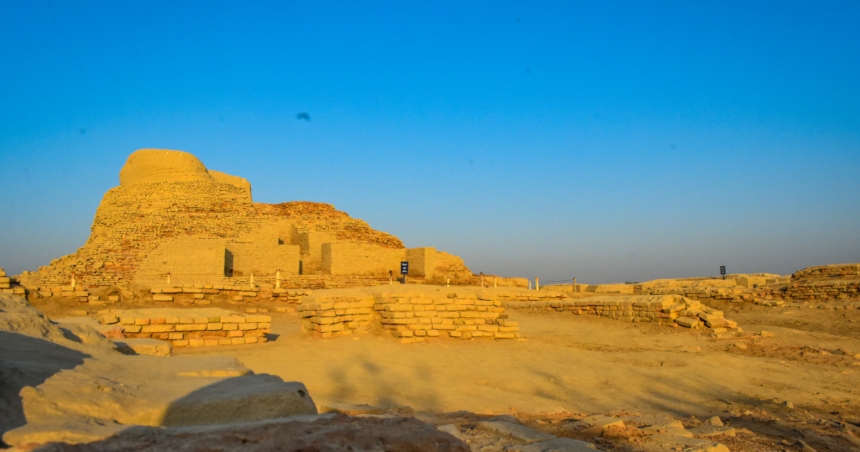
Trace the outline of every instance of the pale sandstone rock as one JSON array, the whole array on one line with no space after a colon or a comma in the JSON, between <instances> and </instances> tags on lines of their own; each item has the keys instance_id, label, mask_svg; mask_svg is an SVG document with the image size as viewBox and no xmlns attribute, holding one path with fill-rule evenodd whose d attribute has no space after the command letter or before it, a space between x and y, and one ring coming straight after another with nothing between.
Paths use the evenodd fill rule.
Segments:
<instances>
[{"instance_id":1,"label":"pale sandstone rock","mask_svg":"<svg viewBox=\"0 0 860 452\"><path fill-rule=\"evenodd\" d=\"M678 420L664 416L640 415L629 415L616 418L625 422L629 422L639 424L644 424L644 426L662 426L683 428L683 423Z\"/></svg>"},{"instance_id":2,"label":"pale sandstone rock","mask_svg":"<svg viewBox=\"0 0 860 452\"><path fill-rule=\"evenodd\" d=\"M114 324L119 322L119 320L117 316L113 314L108 314L103 316L99 319L99 323L103 325L107 325Z\"/></svg>"},{"instance_id":3,"label":"pale sandstone rock","mask_svg":"<svg viewBox=\"0 0 860 452\"><path fill-rule=\"evenodd\" d=\"M674 449L679 448L683 450L695 451L697 450L705 452L730 452L727 446L717 442L696 438L681 436L677 436L666 433L667 434L657 434L651 436L650 447L656 447L662 449Z\"/></svg>"},{"instance_id":4,"label":"pale sandstone rock","mask_svg":"<svg viewBox=\"0 0 860 452\"><path fill-rule=\"evenodd\" d=\"M722 426L724 425L720 417L718 416L713 416L707 420L708 424L715 426Z\"/></svg>"},{"instance_id":5,"label":"pale sandstone rock","mask_svg":"<svg viewBox=\"0 0 860 452\"><path fill-rule=\"evenodd\" d=\"M538 431L522 425L503 421L493 421L491 422L482 422L478 423L478 428L499 434L504 436L508 436L523 442L528 443L557 439L554 435Z\"/></svg>"},{"instance_id":6,"label":"pale sandstone rock","mask_svg":"<svg viewBox=\"0 0 860 452\"><path fill-rule=\"evenodd\" d=\"M234 422L238 420L253 421L302 414L317 414L317 409L306 388L301 382L284 382L279 376L260 374L232 378L197 390L173 402L168 409L161 424L165 426L180 426Z\"/></svg>"},{"instance_id":7,"label":"pale sandstone rock","mask_svg":"<svg viewBox=\"0 0 860 452\"><path fill-rule=\"evenodd\" d=\"M680 317L676 319L675 318L675 323L684 327L688 328L692 328L698 325L699 323L698 319L691 318L687 317Z\"/></svg>"},{"instance_id":8,"label":"pale sandstone rock","mask_svg":"<svg viewBox=\"0 0 860 452\"><path fill-rule=\"evenodd\" d=\"M459 428L452 424L445 424L447 425L438 426L437 429L441 432L447 433L462 441L465 439L461 432Z\"/></svg>"},{"instance_id":9,"label":"pale sandstone rock","mask_svg":"<svg viewBox=\"0 0 860 452\"><path fill-rule=\"evenodd\" d=\"M689 429L689 432L698 437L708 437L722 435L733 437L737 434L734 428L722 426L712 425L702 425L702 426L694 428Z\"/></svg>"},{"instance_id":10,"label":"pale sandstone rock","mask_svg":"<svg viewBox=\"0 0 860 452\"><path fill-rule=\"evenodd\" d=\"M625 427L622 419L598 414L588 416L572 424L568 424L567 428L572 428L584 430L586 432L590 435L596 436L600 436L607 427Z\"/></svg>"}]
</instances>

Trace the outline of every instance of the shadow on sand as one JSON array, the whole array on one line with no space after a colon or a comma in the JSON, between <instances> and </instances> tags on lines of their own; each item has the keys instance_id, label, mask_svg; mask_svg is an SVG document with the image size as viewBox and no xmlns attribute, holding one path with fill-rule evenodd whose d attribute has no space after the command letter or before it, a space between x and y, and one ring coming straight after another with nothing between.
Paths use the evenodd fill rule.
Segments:
<instances>
[{"instance_id":1,"label":"shadow on sand","mask_svg":"<svg viewBox=\"0 0 860 452\"><path fill-rule=\"evenodd\" d=\"M36 387L58 372L81 365L89 355L57 344L50 341L12 332L0 331L0 437L8 431L22 426L26 423L20 391L27 386Z\"/></svg>"}]
</instances>

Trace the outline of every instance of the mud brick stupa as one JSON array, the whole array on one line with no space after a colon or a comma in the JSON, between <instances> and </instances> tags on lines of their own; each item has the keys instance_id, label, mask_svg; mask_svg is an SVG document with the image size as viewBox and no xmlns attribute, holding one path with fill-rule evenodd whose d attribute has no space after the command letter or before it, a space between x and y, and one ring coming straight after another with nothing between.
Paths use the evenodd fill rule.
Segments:
<instances>
[{"instance_id":1,"label":"mud brick stupa","mask_svg":"<svg viewBox=\"0 0 860 452\"><path fill-rule=\"evenodd\" d=\"M131 154L119 174L120 184L105 194L95 215L90 238L76 253L55 260L35 272L26 272L19 278L24 285L46 288L74 285L85 288L120 285L148 286L166 283L205 285L268 284L299 288L364 286L388 283L390 271L399 276L401 261L409 261L409 276L418 282L447 283L468 283L477 279L459 257L427 247L406 249L398 237L372 229L365 221L353 218L328 204L308 202L253 203L251 185L246 179L207 169L201 161L189 153L174 150L142 149Z\"/></svg>"}]
</instances>

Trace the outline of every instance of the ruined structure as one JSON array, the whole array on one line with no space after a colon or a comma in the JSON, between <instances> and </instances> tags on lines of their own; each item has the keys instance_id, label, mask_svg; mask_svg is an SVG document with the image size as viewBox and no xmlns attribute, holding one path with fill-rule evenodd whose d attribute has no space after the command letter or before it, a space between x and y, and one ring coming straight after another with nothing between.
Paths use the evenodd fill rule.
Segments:
<instances>
[{"instance_id":1,"label":"ruined structure","mask_svg":"<svg viewBox=\"0 0 860 452\"><path fill-rule=\"evenodd\" d=\"M70 286L74 275L76 289L127 284L150 286L167 283L172 284L235 285L253 283L289 287L338 287L372 285L388 281L390 271L399 276L401 261L409 261L409 278L437 282L473 280L474 276L460 258L431 248L405 248L397 237L372 229L366 222L351 217L327 204L307 202L291 202L273 205L253 202L250 182L242 178L207 169L203 163L191 154L172 150L142 149L131 154L120 172L120 184L105 194L95 216L89 241L74 254L57 259L35 272L22 274L19 278L21 285L47 290Z\"/></svg>"}]
</instances>

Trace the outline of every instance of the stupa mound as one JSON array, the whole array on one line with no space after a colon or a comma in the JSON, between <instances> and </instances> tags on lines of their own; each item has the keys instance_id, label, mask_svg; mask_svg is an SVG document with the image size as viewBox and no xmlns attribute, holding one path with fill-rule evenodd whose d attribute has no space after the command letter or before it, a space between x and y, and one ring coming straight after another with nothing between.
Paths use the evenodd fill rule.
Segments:
<instances>
[{"instance_id":1,"label":"stupa mound","mask_svg":"<svg viewBox=\"0 0 860 452\"><path fill-rule=\"evenodd\" d=\"M127 185L165 182L212 181L213 179L201 161L191 154L180 151L156 149L141 149L131 154L128 158L126 163L120 172L120 183L123 187Z\"/></svg>"},{"instance_id":2,"label":"stupa mound","mask_svg":"<svg viewBox=\"0 0 860 452\"><path fill-rule=\"evenodd\" d=\"M355 219L327 204L304 202L269 204L252 202L251 183L243 178L210 170L192 154L175 150L141 149L131 154L120 172L120 185L105 193L96 213L90 238L76 253L56 260L32 273L26 272L19 277L21 284L32 290L48 291L72 285L73 278L78 287L89 288L122 284L148 285L169 284L235 285L248 283L273 286L283 283L284 287L303 288L364 286L388 283L391 274L400 275L401 262L409 262L409 277L428 282L478 283L480 279L471 273L460 258L428 247L407 249L397 237L375 230L362 220Z\"/></svg>"}]
</instances>

